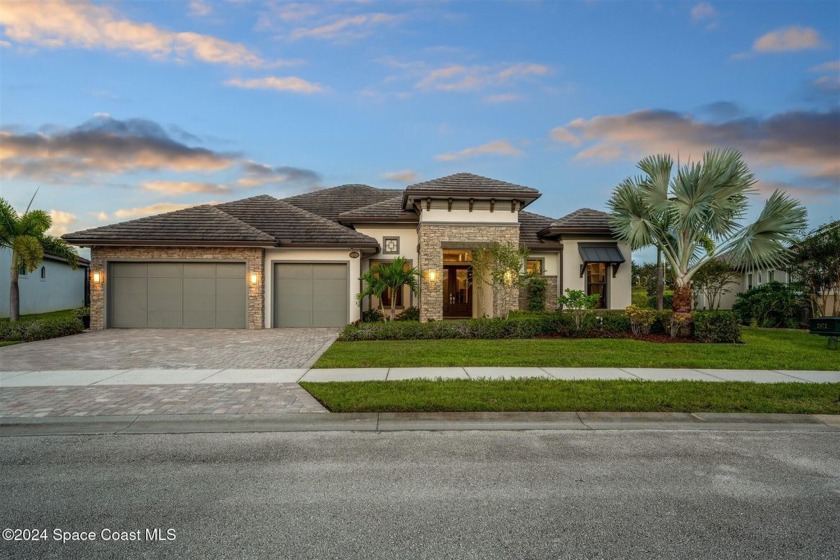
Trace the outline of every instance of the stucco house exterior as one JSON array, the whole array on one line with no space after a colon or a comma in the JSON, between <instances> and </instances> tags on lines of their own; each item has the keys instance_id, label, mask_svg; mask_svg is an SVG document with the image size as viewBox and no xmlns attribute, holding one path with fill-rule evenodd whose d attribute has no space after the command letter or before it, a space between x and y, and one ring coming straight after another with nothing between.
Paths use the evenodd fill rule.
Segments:
<instances>
[{"instance_id":1,"label":"stucco house exterior","mask_svg":"<svg viewBox=\"0 0 840 560\"><path fill-rule=\"evenodd\" d=\"M88 271L89 262L82 258L78 258L78 266L74 271L63 258L51 255L45 255L42 261L33 272L22 270L18 278L20 301L20 314L44 313L86 306L86 285L89 276ZM0 317L10 317L9 301L10 285L9 271L11 266L12 253L10 248L0 248L0 312Z\"/></svg>"},{"instance_id":2,"label":"stucco house exterior","mask_svg":"<svg viewBox=\"0 0 840 560\"><path fill-rule=\"evenodd\" d=\"M528 269L549 279L549 303L566 287L601 294L603 307L623 310L631 301L630 247L611 236L606 213L583 208L556 220L524 210L541 195L536 189L462 172L398 189L379 189L363 185L343 185L278 200L266 194L218 205L205 205L64 235L68 243L91 248L91 328L250 328L340 326L359 319L363 310L378 303L367 299L359 305L355 297L362 289L359 277L375 263L403 257L422 272L420 293L414 296L408 289L382 297L397 298L397 309L418 305L422 321L464 317L497 316L506 310L488 291L481 299L472 280L471 255L475 248L495 242L521 244L530 250Z\"/></svg>"}]
</instances>

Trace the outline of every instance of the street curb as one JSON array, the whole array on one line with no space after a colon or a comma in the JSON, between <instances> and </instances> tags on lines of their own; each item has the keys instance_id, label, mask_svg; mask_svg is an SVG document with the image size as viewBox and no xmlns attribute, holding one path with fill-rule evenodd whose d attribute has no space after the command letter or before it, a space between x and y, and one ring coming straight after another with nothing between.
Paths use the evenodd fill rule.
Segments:
<instances>
[{"instance_id":1,"label":"street curb","mask_svg":"<svg viewBox=\"0 0 840 560\"><path fill-rule=\"evenodd\" d=\"M538 430L573 431L767 431L796 432L840 432L840 416L824 415L709 413L533 412L441 412L437 413L368 413L244 414L146 415L83 417L0 418L0 437L64 435L173 434L204 433L349 431L364 432L437 431L515 431Z\"/></svg>"}]
</instances>

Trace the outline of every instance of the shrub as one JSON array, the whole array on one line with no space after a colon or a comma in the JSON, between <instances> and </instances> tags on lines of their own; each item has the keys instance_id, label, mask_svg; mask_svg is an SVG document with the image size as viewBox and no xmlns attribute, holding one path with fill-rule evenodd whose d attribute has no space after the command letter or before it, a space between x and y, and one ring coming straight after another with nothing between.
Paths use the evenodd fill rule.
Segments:
<instances>
[{"instance_id":1,"label":"shrub","mask_svg":"<svg viewBox=\"0 0 840 560\"><path fill-rule=\"evenodd\" d=\"M732 311L712 310L696 311L693 313L694 331L694 337L701 342L724 343L736 343L741 342L740 336L741 332L738 315Z\"/></svg>"},{"instance_id":2,"label":"shrub","mask_svg":"<svg viewBox=\"0 0 840 560\"><path fill-rule=\"evenodd\" d=\"M644 336L649 334L657 314L655 310L646 308L644 309L633 305L626 308L627 316L630 324L631 332L636 336Z\"/></svg>"},{"instance_id":3,"label":"shrub","mask_svg":"<svg viewBox=\"0 0 840 560\"><path fill-rule=\"evenodd\" d=\"M0 322L0 341L16 341L25 342L43 340L81 333L85 330L81 320L76 317L57 318L29 320L13 322Z\"/></svg>"},{"instance_id":4,"label":"shrub","mask_svg":"<svg viewBox=\"0 0 840 560\"><path fill-rule=\"evenodd\" d=\"M363 323L370 323L383 322L384 318L383 313L378 309L371 309L362 312L360 321Z\"/></svg>"},{"instance_id":5,"label":"shrub","mask_svg":"<svg viewBox=\"0 0 840 560\"><path fill-rule=\"evenodd\" d=\"M672 312L669 310L665 310L661 311L654 311L655 314L654 319L651 325L650 334L670 334L671 324L671 318Z\"/></svg>"},{"instance_id":6,"label":"shrub","mask_svg":"<svg viewBox=\"0 0 840 560\"><path fill-rule=\"evenodd\" d=\"M540 312L545 310L547 295L547 286L548 282L546 278L536 275L530 275L526 277L525 284L527 299L527 307L529 311L536 312Z\"/></svg>"},{"instance_id":7,"label":"shrub","mask_svg":"<svg viewBox=\"0 0 840 560\"><path fill-rule=\"evenodd\" d=\"M419 308L415 306L412 306L405 309L401 314L396 317L395 321L419 321L420 316L420 312Z\"/></svg>"},{"instance_id":8,"label":"shrub","mask_svg":"<svg viewBox=\"0 0 840 560\"><path fill-rule=\"evenodd\" d=\"M649 304L649 299L646 293L641 291L633 290L631 298L632 305L642 308L651 307ZM655 303L655 297L654 299L654 305Z\"/></svg>"},{"instance_id":9,"label":"shrub","mask_svg":"<svg viewBox=\"0 0 840 560\"><path fill-rule=\"evenodd\" d=\"M558 296L557 301L561 309L568 309L574 320L576 330L580 331L589 325L592 312L600 297L598 294L586 296L582 290L576 290L566 289L563 294Z\"/></svg>"},{"instance_id":10,"label":"shrub","mask_svg":"<svg viewBox=\"0 0 840 560\"><path fill-rule=\"evenodd\" d=\"M739 317L742 324L747 325L754 323L760 327L798 328L802 322L809 305L807 298L793 286L774 282L770 282L737 294L737 300L733 306L733 310Z\"/></svg>"}]
</instances>

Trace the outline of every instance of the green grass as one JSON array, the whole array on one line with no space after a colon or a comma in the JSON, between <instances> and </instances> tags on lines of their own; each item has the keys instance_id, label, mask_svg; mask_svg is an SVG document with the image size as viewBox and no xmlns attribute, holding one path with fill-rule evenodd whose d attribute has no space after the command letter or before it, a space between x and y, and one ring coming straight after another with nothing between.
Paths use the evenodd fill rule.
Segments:
<instances>
[{"instance_id":1,"label":"green grass","mask_svg":"<svg viewBox=\"0 0 840 560\"><path fill-rule=\"evenodd\" d=\"M612 381L596 380L564 381L537 379L511 380L425 380L317 383L303 382L302 386L333 412L426 412L449 411L548 411L711 412L824 414L840 414L840 383L822 384L789 383L771 384L683 381L663 382L618 380Z\"/></svg>"},{"instance_id":2,"label":"green grass","mask_svg":"<svg viewBox=\"0 0 840 560\"><path fill-rule=\"evenodd\" d=\"M26 321L42 319L68 318L73 316L74 309L66 309L68 310L63 310L44 313L21 315L20 318L21 321ZM0 318L0 322L8 322L10 318L6 317L7 318Z\"/></svg>"},{"instance_id":3,"label":"green grass","mask_svg":"<svg viewBox=\"0 0 840 560\"><path fill-rule=\"evenodd\" d=\"M4 346L8 346L20 343L17 341L0 341L0 347Z\"/></svg>"},{"instance_id":4,"label":"green grass","mask_svg":"<svg viewBox=\"0 0 840 560\"><path fill-rule=\"evenodd\" d=\"M532 366L557 367L652 367L732 369L836 370L840 370L840 352L828 350L826 339L803 331L745 328L742 336L744 344L655 343L626 339L517 339L495 340L445 340L336 342L323 354L314 367L319 368L356 367Z\"/></svg>"}]
</instances>

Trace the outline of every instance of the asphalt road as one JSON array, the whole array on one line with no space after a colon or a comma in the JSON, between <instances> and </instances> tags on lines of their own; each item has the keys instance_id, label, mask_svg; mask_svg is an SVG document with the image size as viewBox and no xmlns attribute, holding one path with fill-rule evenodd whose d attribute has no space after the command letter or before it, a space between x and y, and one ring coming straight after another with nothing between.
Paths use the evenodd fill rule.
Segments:
<instances>
[{"instance_id":1,"label":"asphalt road","mask_svg":"<svg viewBox=\"0 0 840 560\"><path fill-rule=\"evenodd\" d=\"M0 439L0 516L3 528L46 530L47 542L1 542L2 558L587 558L833 558L840 558L840 433L735 432L544 432L494 432L300 433L25 437ZM65 532L93 531L96 541L62 543L54 539ZM105 541L116 531L140 541ZM158 529L157 540L148 540L147 530Z\"/></svg>"}]
</instances>

